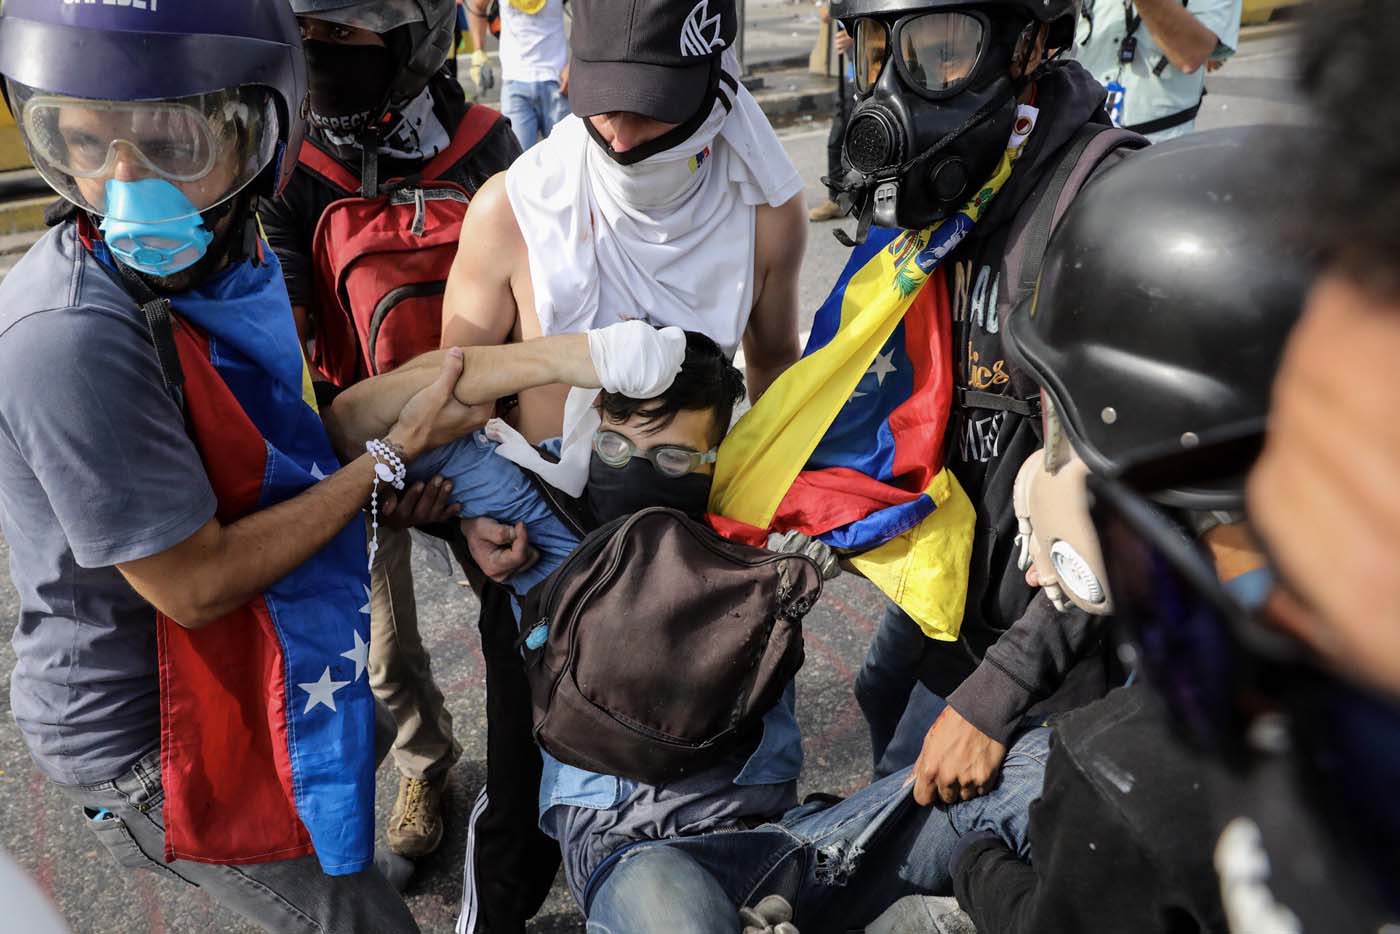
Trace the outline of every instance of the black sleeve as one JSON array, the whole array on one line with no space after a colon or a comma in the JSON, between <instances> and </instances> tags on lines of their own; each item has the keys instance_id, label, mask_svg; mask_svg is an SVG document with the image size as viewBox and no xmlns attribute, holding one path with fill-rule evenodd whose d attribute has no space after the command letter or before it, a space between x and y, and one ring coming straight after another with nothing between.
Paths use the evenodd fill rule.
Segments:
<instances>
[{"instance_id":1,"label":"black sleeve","mask_svg":"<svg viewBox=\"0 0 1400 934\"><path fill-rule=\"evenodd\" d=\"M1039 593L1031 603L1022 617L1000 636L997 642L988 649L981 664L948 698L949 704L972 725L991 738L1006 744L1025 713L1040 700L1051 695L1060 687L1069 671L1097 644L1101 619L1077 610L1059 612L1044 593Z\"/></svg>"},{"instance_id":2,"label":"black sleeve","mask_svg":"<svg viewBox=\"0 0 1400 934\"><path fill-rule=\"evenodd\" d=\"M507 169L523 151L507 119L501 116L484 138L472 149L470 155L462 162L463 181L468 190L473 193L478 190L493 176Z\"/></svg>"},{"instance_id":3,"label":"black sleeve","mask_svg":"<svg viewBox=\"0 0 1400 934\"><path fill-rule=\"evenodd\" d=\"M281 197L262 199L259 209L265 235L282 266L284 277L292 306L311 306L314 294L314 270L312 250L315 230L324 206L318 201L315 182L301 170L297 170Z\"/></svg>"},{"instance_id":4,"label":"black sleeve","mask_svg":"<svg viewBox=\"0 0 1400 934\"><path fill-rule=\"evenodd\" d=\"M1146 880L1154 879L1154 868L1112 806L1104 800L1058 744L1051 751L1042 798L1032 804L1029 829L1034 865L1025 864L995 836L981 836L954 852L952 873L956 897L981 934L1079 934L1090 931L1100 934L1141 931L1143 920L1157 914Z\"/></svg>"}]
</instances>

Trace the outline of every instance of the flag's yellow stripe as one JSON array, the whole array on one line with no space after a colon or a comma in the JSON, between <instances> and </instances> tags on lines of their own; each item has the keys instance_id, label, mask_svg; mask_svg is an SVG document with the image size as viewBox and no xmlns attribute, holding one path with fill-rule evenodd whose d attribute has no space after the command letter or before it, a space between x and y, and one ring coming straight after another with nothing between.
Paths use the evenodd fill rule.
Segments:
<instances>
[{"instance_id":1,"label":"flag's yellow stripe","mask_svg":"<svg viewBox=\"0 0 1400 934\"><path fill-rule=\"evenodd\" d=\"M710 511L759 527L767 527L788 489L861 380L872 361L900 321L913 298L889 294L890 268L885 251L880 252L881 261L869 264L854 275L842 302L842 325L828 344L789 368L738 423L720 448Z\"/></svg>"},{"instance_id":2,"label":"flag's yellow stripe","mask_svg":"<svg viewBox=\"0 0 1400 934\"><path fill-rule=\"evenodd\" d=\"M926 492L937 504L936 510L913 529L872 550L850 558L851 564L911 617L927 637L941 641L955 641L964 615L976 515L973 505L950 471L945 468L934 479Z\"/></svg>"}]
</instances>

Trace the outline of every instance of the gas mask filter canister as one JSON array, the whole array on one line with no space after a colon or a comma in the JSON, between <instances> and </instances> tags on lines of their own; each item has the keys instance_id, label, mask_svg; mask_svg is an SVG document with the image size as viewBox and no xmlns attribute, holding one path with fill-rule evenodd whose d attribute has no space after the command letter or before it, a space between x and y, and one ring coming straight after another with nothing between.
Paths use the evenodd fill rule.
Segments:
<instances>
[{"instance_id":1,"label":"gas mask filter canister","mask_svg":"<svg viewBox=\"0 0 1400 934\"><path fill-rule=\"evenodd\" d=\"M1067 610L1073 605L1093 615L1109 615L1113 609L1106 583L1106 573L1101 545L1090 516L1085 479L1089 472L1086 464L1077 456L1061 433L1047 433L1046 447L1031 454L1018 473L1013 492L1014 509L1018 522L1019 568L1024 572L1034 565L1041 585L1058 610ZM1054 418L1052 411L1047 413L1047 420Z\"/></svg>"}]
</instances>

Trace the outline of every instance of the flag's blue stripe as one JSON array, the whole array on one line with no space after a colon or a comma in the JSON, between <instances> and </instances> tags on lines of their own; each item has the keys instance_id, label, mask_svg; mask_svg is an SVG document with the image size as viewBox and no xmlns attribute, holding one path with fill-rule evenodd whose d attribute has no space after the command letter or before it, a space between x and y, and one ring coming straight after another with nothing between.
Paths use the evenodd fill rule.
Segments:
<instances>
[{"instance_id":1,"label":"flag's blue stripe","mask_svg":"<svg viewBox=\"0 0 1400 934\"><path fill-rule=\"evenodd\" d=\"M883 509L861 519L818 536L824 542L834 549L857 552L865 551L879 546L915 527L936 510L936 504L930 496L925 494L908 503Z\"/></svg>"},{"instance_id":2,"label":"flag's blue stripe","mask_svg":"<svg viewBox=\"0 0 1400 934\"><path fill-rule=\"evenodd\" d=\"M369 601L364 524L354 519L319 553L263 593L282 644L294 801L324 871L332 876L356 873L371 865L373 852L374 704L366 672L357 672L355 662L341 654L355 649L355 635L369 642L368 614L359 612ZM313 468L328 475L340 466L320 419L302 398L302 356L276 258L264 266L240 265L202 294L178 298L175 308L209 332L212 362L268 445L259 508L266 508L289 499L317 483ZM328 667L331 680L346 683L332 694L336 710L320 705L306 711L308 693L297 685L319 682Z\"/></svg>"},{"instance_id":3,"label":"flag's blue stripe","mask_svg":"<svg viewBox=\"0 0 1400 934\"><path fill-rule=\"evenodd\" d=\"M846 289L851 279L890 242L903 231L884 228L872 228L866 242L852 249L849 259L827 298L816 314L804 356L809 356L826 344L834 337L841 323L842 306Z\"/></svg>"},{"instance_id":4,"label":"flag's blue stripe","mask_svg":"<svg viewBox=\"0 0 1400 934\"><path fill-rule=\"evenodd\" d=\"M914 384L914 368L905 346L906 329L901 321L882 349L877 360L888 359L894 369L881 376L873 371L863 376L853 396L841 410L809 459L807 469L842 467L853 469L882 482L893 482L896 441L888 421L890 415L912 395Z\"/></svg>"}]
</instances>

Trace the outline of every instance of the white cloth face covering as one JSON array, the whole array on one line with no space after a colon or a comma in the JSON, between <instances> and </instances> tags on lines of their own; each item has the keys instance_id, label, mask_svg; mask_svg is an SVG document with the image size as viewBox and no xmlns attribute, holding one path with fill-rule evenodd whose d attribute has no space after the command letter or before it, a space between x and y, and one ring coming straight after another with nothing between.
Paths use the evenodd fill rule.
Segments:
<instances>
[{"instance_id":1,"label":"white cloth face covering","mask_svg":"<svg viewBox=\"0 0 1400 934\"><path fill-rule=\"evenodd\" d=\"M576 115L567 118L507 171L507 194L528 249L536 312L544 334L576 332L630 319L702 332L716 341L732 359L748 324L754 294L755 212L758 205L780 206L803 190L803 181L752 95L737 81L723 83L708 120L684 142L628 167L613 161ZM723 59L726 74L737 75L737 63L731 51Z\"/></svg>"}]
</instances>

